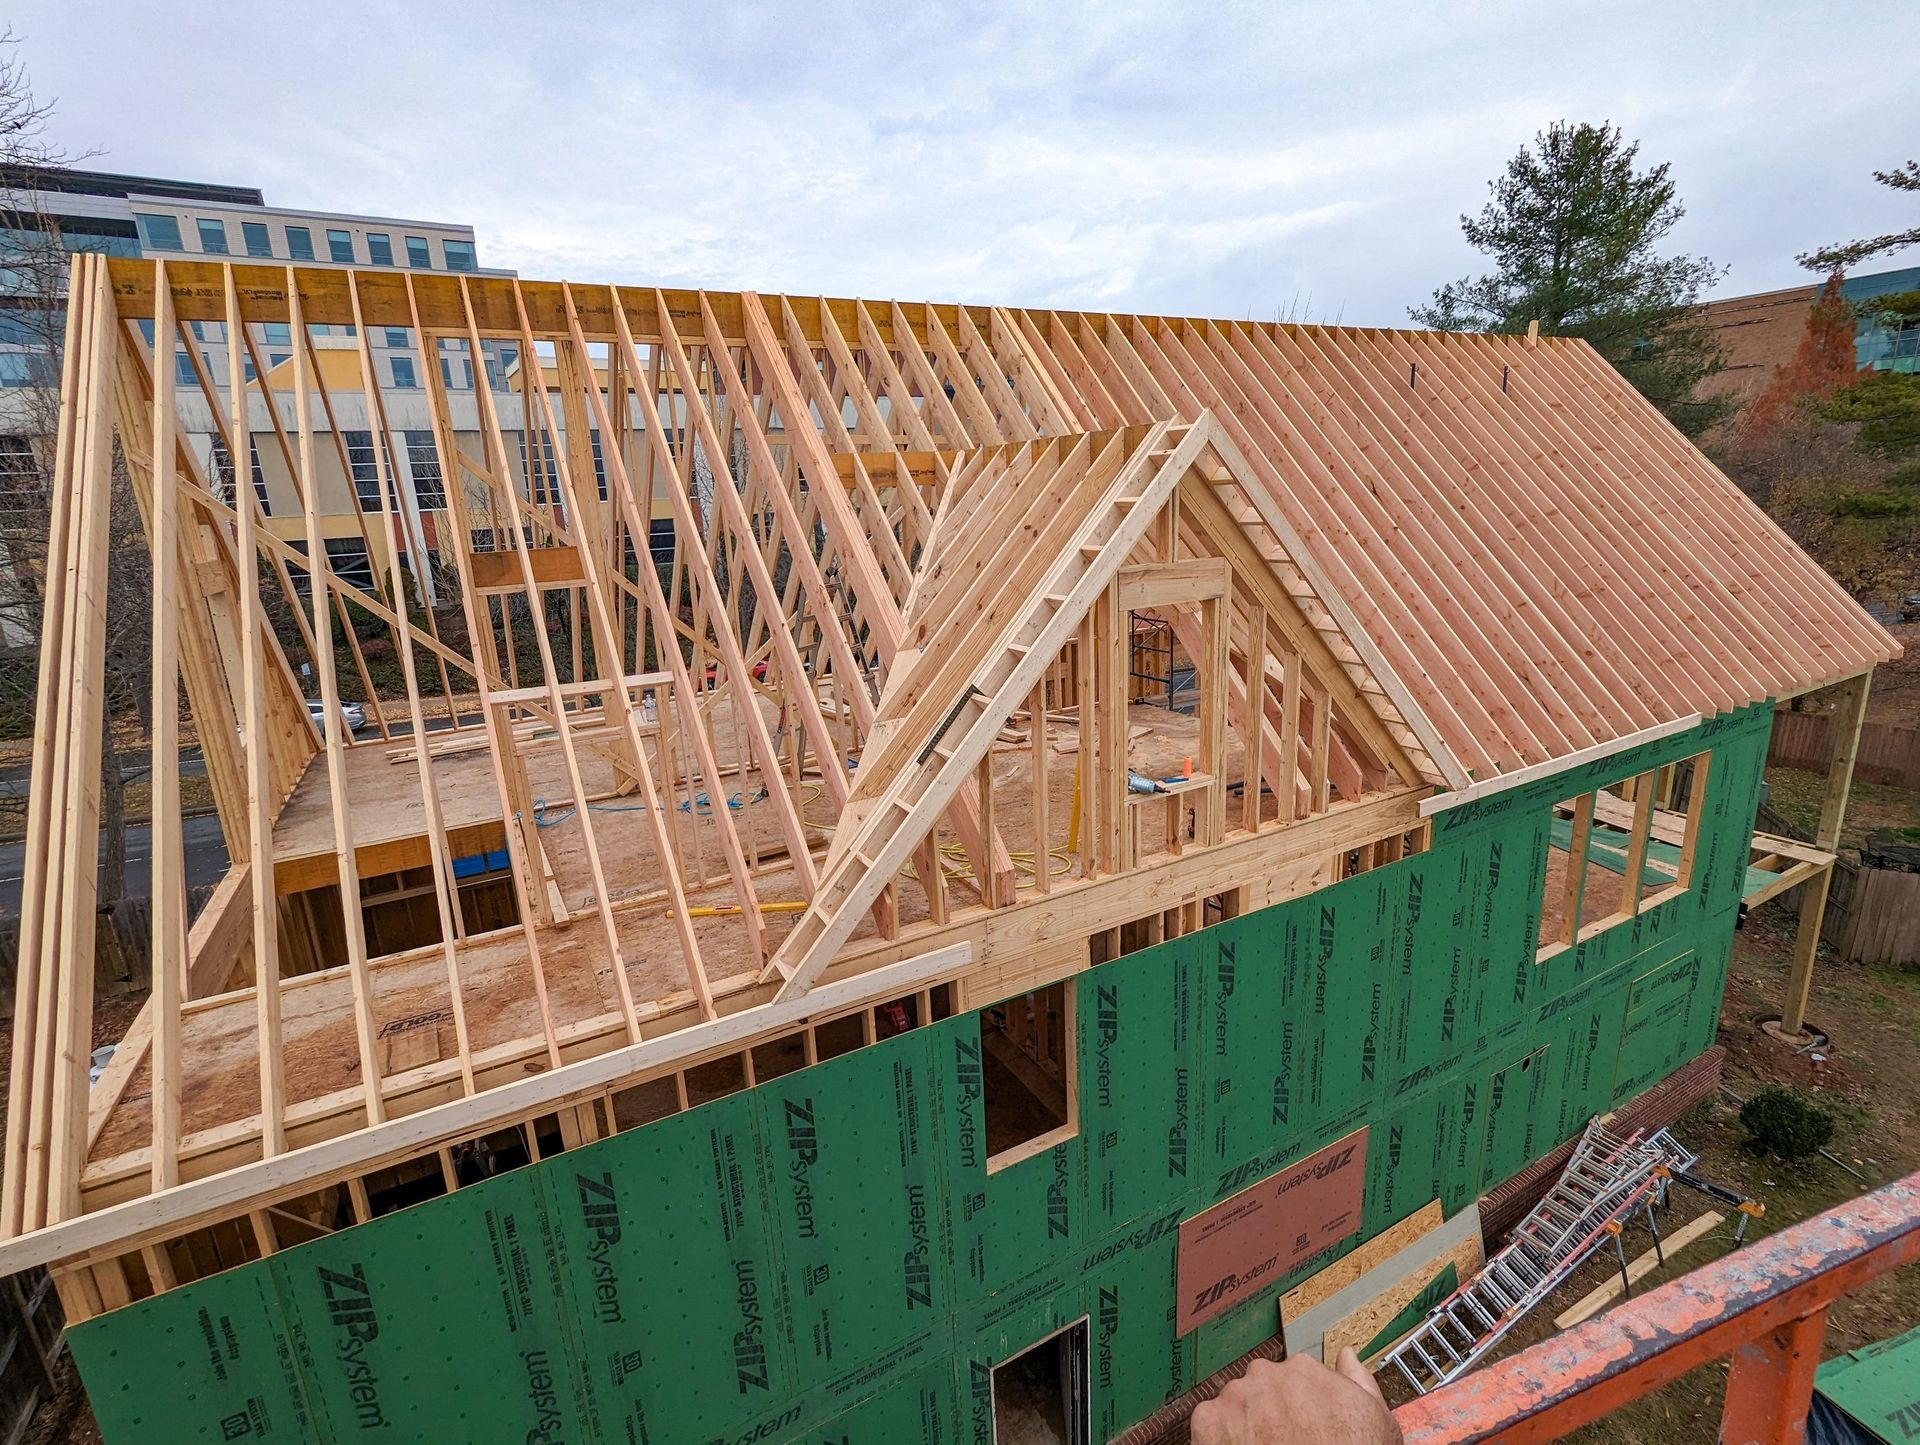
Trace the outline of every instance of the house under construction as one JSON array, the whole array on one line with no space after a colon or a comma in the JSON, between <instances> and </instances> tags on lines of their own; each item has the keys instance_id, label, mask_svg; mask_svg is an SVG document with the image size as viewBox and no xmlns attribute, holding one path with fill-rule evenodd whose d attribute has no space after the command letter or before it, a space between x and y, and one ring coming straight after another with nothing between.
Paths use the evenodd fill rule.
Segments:
<instances>
[{"instance_id":1,"label":"house under construction","mask_svg":"<svg viewBox=\"0 0 1920 1445\"><path fill-rule=\"evenodd\" d=\"M1119 1437L1251 1350L1379 1349L1438 1281L1470 1275L1521 1178L1610 1109L1665 1123L1707 1078L1731 939L1743 907L1795 887L1818 920L1871 669L1898 645L1582 342L79 256L71 290L6 1148L0 1272L48 1263L107 1440L483 1440L992 1442L1024 1411L1065 1442ZM154 553L153 994L100 1079L89 1087L106 518L117 443ZM425 377L443 499L431 558L383 447L366 566L335 568L314 498L346 468L345 425L388 433L368 329L406 328L423 348L517 346L517 391L476 393L477 429L454 429L438 376ZM1774 704L1820 690L1838 711L1836 757L1818 847L1752 833ZM175 757L184 695L234 864L197 917L186 916ZM251 393L240 370L182 385L172 353L193 323L290 327L292 358ZM303 498L306 547L183 439L183 404L211 413L229 457L269 451ZM312 344L314 326L355 329L358 379ZM1784 1028L1801 1027L1817 930L1806 926ZM430 567L458 608L425 606Z\"/></svg>"}]
</instances>

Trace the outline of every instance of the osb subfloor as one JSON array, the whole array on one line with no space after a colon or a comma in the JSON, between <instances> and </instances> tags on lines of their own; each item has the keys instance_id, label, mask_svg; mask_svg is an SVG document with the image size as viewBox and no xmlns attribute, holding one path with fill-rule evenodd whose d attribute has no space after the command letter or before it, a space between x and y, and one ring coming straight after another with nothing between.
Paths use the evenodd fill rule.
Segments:
<instances>
[{"instance_id":1,"label":"osb subfloor","mask_svg":"<svg viewBox=\"0 0 1920 1445\"><path fill-rule=\"evenodd\" d=\"M623 892L657 892L661 885L649 820L636 802L621 796L592 811L631 992L638 1005L687 999L691 977L663 901L619 903ZM600 915L592 903L578 818L570 815L539 831L572 919L535 930L550 1015L564 1043L574 1027L595 1020L618 1031L621 1008ZM183 1131L186 1135L251 1119L258 1110L256 1009L251 989L196 1003L183 1017ZM1067 852L1079 741L1071 718L1048 723L1049 835L1043 846L1033 837L1030 741L1003 741L991 755L996 822L1015 859L1019 898L1029 897L1038 856L1049 856L1055 887L1079 875L1078 858ZM438 945L373 962L370 1024L380 1069L388 1076L458 1055L444 955ZM360 1070L351 981L345 969L335 968L285 983L282 1008L288 1103L296 1104L359 1088ZM524 934L518 926L465 941L456 950L471 1047L477 1053L543 1036L542 1019ZM1198 752L1198 720L1151 705L1132 708L1129 765L1150 778L1177 775ZM759 774L750 772L732 816L772 858L753 882L760 901L803 899L806 893L784 858L770 808L748 800ZM741 916L696 918L692 927L711 983L758 973L762 963ZM393 762L384 744L349 752L350 798L419 799L412 761ZM96 1163L146 1146L150 1127L150 1079L143 1063L91 1152ZM696 808L675 815L684 837L698 831L706 854L704 875L693 853L681 853L691 878L711 880L692 894L696 906L735 907L739 901L720 861L717 823ZM960 910L975 901L966 859L950 829L941 829L942 860L950 875L949 906ZM834 807L817 781L789 787L820 846L831 831ZM897 888L902 924L921 923L929 916L925 896L907 871ZM489 765L480 754L436 760L444 800L459 793L446 780ZM380 810L355 808L356 837L392 836ZM1167 802L1145 801L1145 839L1164 837ZM764 914L769 950L794 926L796 913ZM548 748L532 765L536 779L560 765L557 751ZM586 763L594 782L610 787L612 770L602 761ZM287 811L312 803L312 773ZM1240 775L1239 748L1230 745L1227 777ZM870 915L853 935L856 941L878 935ZM480 820L479 803L469 798L463 820ZM310 821L290 823L285 836L297 838ZM1230 820L1238 822L1239 799L1229 798ZM549 801L565 792L535 790Z\"/></svg>"}]
</instances>

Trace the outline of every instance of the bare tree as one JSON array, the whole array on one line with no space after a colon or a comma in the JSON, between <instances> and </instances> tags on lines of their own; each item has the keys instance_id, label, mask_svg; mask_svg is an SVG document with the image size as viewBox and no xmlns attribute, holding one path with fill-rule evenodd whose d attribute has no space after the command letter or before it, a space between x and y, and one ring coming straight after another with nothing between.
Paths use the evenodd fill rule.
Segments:
<instances>
[{"instance_id":1,"label":"bare tree","mask_svg":"<svg viewBox=\"0 0 1920 1445\"><path fill-rule=\"evenodd\" d=\"M6 574L0 581L0 624L27 655L42 633L54 446L58 422L70 253L94 240L67 237L45 203L45 174L75 160L45 135L53 107L36 99L17 35L0 31L0 211L5 211L5 256L0 258L0 330L16 370L0 416L0 545ZM148 659L151 624L151 561L127 468L116 446L112 473L104 691L101 907L112 907L125 896L126 786L144 769L150 707ZM0 705L11 719L32 719L37 676L30 656L17 656L0 671Z\"/></svg>"}]
</instances>

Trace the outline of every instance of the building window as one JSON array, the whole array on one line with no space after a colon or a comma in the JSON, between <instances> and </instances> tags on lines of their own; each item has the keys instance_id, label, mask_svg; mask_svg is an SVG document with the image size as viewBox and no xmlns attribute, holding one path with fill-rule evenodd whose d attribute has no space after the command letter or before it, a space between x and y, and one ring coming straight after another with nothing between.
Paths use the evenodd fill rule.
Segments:
<instances>
[{"instance_id":1,"label":"building window","mask_svg":"<svg viewBox=\"0 0 1920 1445\"><path fill-rule=\"evenodd\" d=\"M1071 981L1063 981L981 1010L978 1015L989 1173L1046 1150L1074 1135L1072 1070L1074 1066L1073 989Z\"/></svg>"},{"instance_id":2,"label":"building window","mask_svg":"<svg viewBox=\"0 0 1920 1445\"><path fill-rule=\"evenodd\" d=\"M417 389L419 384L416 375L412 358L401 356L390 357L390 363L393 386L402 389Z\"/></svg>"},{"instance_id":3,"label":"building window","mask_svg":"<svg viewBox=\"0 0 1920 1445\"><path fill-rule=\"evenodd\" d=\"M365 430L344 430L342 434L359 505L364 512L379 512L381 508L379 488L380 462L384 459L389 480L390 499L394 509L398 511L398 498L391 495L394 470L390 453L383 458L376 457L372 432Z\"/></svg>"},{"instance_id":4,"label":"building window","mask_svg":"<svg viewBox=\"0 0 1920 1445\"><path fill-rule=\"evenodd\" d=\"M216 497L230 505L234 504L234 476L231 456L223 436L216 432L209 436L209 465ZM249 441L251 483L263 515L270 515L270 506L256 439L250 436Z\"/></svg>"},{"instance_id":5,"label":"building window","mask_svg":"<svg viewBox=\"0 0 1920 1445\"><path fill-rule=\"evenodd\" d=\"M295 594L304 600L310 600L311 591L308 570L304 564L288 560L286 566ZM288 539L288 546L304 557L308 551L306 540L302 538Z\"/></svg>"},{"instance_id":6,"label":"building window","mask_svg":"<svg viewBox=\"0 0 1920 1445\"><path fill-rule=\"evenodd\" d=\"M351 265L355 260L352 235L348 230L330 229L326 232L331 261Z\"/></svg>"},{"instance_id":7,"label":"building window","mask_svg":"<svg viewBox=\"0 0 1920 1445\"><path fill-rule=\"evenodd\" d=\"M58 381L49 357L41 351L0 351L0 388L11 389L56 386Z\"/></svg>"},{"instance_id":8,"label":"building window","mask_svg":"<svg viewBox=\"0 0 1920 1445\"><path fill-rule=\"evenodd\" d=\"M228 239L224 222L213 218L199 218L196 222L201 248L204 253L225 255L229 253Z\"/></svg>"},{"instance_id":9,"label":"building window","mask_svg":"<svg viewBox=\"0 0 1920 1445\"><path fill-rule=\"evenodd\" d=\"M1550 839L1541 908L1538 957L1541 961L1682 893L1693 885L1711 754L1704 754L1648 771L1556 805L1550 820Z\"/></svg>"},{"instance_id":10,"label":"building window","mask_svg":"<svg viewBox=\"0 0 1920 1445\"><path fill-rule=\"evenodd\" d=\"M448 390L455 391L472 390L473 374L471 364L466 357L457 355L444 355L439 359L444 383Z\"/></svg>"},{"instance_id":11,"label":"building window","mask_svg":"<svg viewBox=\"0 0 1920 1445\"><path fill-rule=\"evenodd\" d=\"M277 368L290 360L290 353L276 353L269 353L269 369Z\"/></svg>"},{"instance_id":12,"label":"building window","mask_svg":"<svg viewBox=\"0 0 1920 1445\"><path fill-rule=\"evenodd\" d=\"M158 250L180 251L184 249L181 233L177 219L168 215L136 213L135 217L143 244L148 248Z\"/></svg>"},{"instance_id":13,"label":"building window","mask_svg":"<svg viewBox=\"0 0 1920 1445\"><path fill-rule=\"evenodd\" d=\"M432 431L410 430L403 433L418 507L426 511L446 511L446 501L438 454Z\"/></svg>"},{"instance_id":14,"label":"building window","mask_svg":"<svg viewBox=\"0 0 1920 1445\"><path fill-rule=\"evenodd\" d=\"M471 272L477 269L474 242L448 239L442 242L447 270L459 272Z\"/></svg>"},{"instance_id":15,"label":"building window","mask_svg":"<svg viewBox=\"0 0 1920 1445\"><path fill-rule=\"evenodd\" d=\"M224 322L195 321L190 323L190 329L196 339L206 343L223 344L225 340Z\"/></svg>"},{"instance_id":16,"label":"building window","mask_svg":"<svg viewBox=\"0 0 1920 1445\"><path fill-rule=\"evenodd\" d=\"M537 441L529 448L529 433L520 433L523 469L528 481L530 499L537 504L550 503L558 506L560 499L552 434L543 428L539 431Z\"/></svg>"},{"instance_id":17,"label":"building window","mask_svg":"<svg viewBox=\"0 0 1920 1445\"><path fill-rule=\"evenodd\" d=\"M288 225L286 231L289 259L311 261L315 259L311 233L308 227Z\"/></svg>"},{"instance_id":18,"label":"building window","mask_svg":"<svg viewBox=\"0 0 1920 1445\"><path fill-rule=\"evenodd\" d=\"M602 503L608 500L607 481L599 431L595 429L590 432L590 439L593 469L598 491L598 498Z\"/></svg>"},{"instance_id":19,"label":"building window","mask_svg":"<svg viewBox=\"0 0 1920 1445\"><path fill-rule=\"evenodd\" d=\"M384 328L385 345L390 349L405 350L411 350L411 333L407 328Z\"/></svg>"},{"instance_id":20,"label":"building window","mask_svg":"<svg viewBox=\"0 0 1920 1445\"><path fill-rule=\"evenodd\" d=\"M0 435L0 495L16 497L25 494L37 496L43 493L44 485L36 455L28 437L20 435Z\"/></svg>"},{"instance_id":21,"label":"building window","mask_svg":"<svg viewBox=\"0 0 1920 1445\"><path fill-rule=\"evenodd\" d=\"M360 537L324 539L324 545L329 566L334 575L350 585L368 593L373 591L373 574L366 544Z\"/></svg>"},{"instance_id":22,"label":"building window","mask_svg":"<svg viewBox=\"0 0 1920 1445\"><path fill-rule=\"evenodd\" d=\"M394 264L390 237L387 233L367 232L366 239L370 261L375 265L390 266Z\"/></svg>"},{"instance_id":23,"label":"building window","mask_svg":"<svg viewBox=\"0 0 1920 1445\"><path fill-rule=\"evenodd\" d=\"M431 258L429 244L425 237L409 235L405 237L407 263L410 267L418 269L431 269Z\"/></svg>"},{"instance_id":24,"label":"building window","mask_svg":"<svg viewBox=\"0 0 1920 1445\"><path fill-rule=\"evenodd\" d=\"M176 384L182 386L198 386L198 379L190 352L178 350L175 357Z\"/></svg>"},{"instance_id":25,"label":"building window","mask_svg":"<svg viewBox=\"0 0 1920 1445\"><path fill-rule=\"evenodd\" d=\"M286 347L291 345L291 334L290 325L286 323L263 323L262 328L262 338L268 346Z\"/></svg>"},{"instance_id":26,"label":"building window","mask_svg":"<svg viewBox=\"0 0 1920 1445\"><path fill-rule=\"evenodd\" d=\"M269 258L273 256L271 236L267 226L263 223L243 221L241 225L247 254L252 257Z\"/></svg>"}]
</instances>

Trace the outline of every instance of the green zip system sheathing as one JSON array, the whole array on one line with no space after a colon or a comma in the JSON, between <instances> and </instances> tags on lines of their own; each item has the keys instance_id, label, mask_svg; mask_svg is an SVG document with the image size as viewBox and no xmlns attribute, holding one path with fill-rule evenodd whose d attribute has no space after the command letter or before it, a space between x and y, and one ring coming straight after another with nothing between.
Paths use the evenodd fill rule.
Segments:
<instances>
[{"instance_id":1,"label":"green zip system sheathing","mask_svg":"<svg viewBox=\"0 0 1920 1445\"><path fill-rule=\"evenodd\" d=\"M1098 966L1074 980L1078 1129L1065 1143L990 1173L978 1016L952 1018L100 1317L71 1332L107 1441L365 1440L370 1429L430 1441L980 1442L991 1440L991 1367L1062 1327L1087 1318L1093 1438L1104 1440L1276 1331L1278 1293L1437 1196L1451 1212L1579 1130L1587 1118L1643 1090L1712 1043L1771 718L1765 706L1435 815L1430 850L1308 895ZM1687 890L1539 964L1534 960L1554 803L1710 748L1712 755L1694 875ZM1174 1332L1178 1222L1363 1124L1369 1129L1363 1229L1183 1337Z\"/></svg>"}]
</instances>

